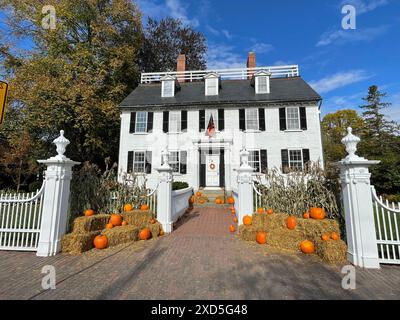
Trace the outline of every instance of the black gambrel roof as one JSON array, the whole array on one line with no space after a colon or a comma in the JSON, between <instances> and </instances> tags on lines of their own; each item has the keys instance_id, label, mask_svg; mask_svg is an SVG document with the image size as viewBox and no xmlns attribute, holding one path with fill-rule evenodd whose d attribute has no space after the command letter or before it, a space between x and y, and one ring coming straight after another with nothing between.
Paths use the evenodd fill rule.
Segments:
<instances>
[{"instance_id":1,"label":"black gambrel roof","mask_svg":"<svg viewBox=\"0 0 400 320\"><path fill-rule=\"evenodd\" d=\"M205 96L205 81L181 83L180 88L175 94L175 96L166 98L161 97L161 83L141 84L126 97L120 105L121 108L176 107L184 107L208 105L229 104L275 103L298 102L315 102L323 99L300 77L289 77L285 78L270 78L270 94L256 94L254 88L251 84L251 80L222 80L218 96Z\"/></svg>"}]
</instances>

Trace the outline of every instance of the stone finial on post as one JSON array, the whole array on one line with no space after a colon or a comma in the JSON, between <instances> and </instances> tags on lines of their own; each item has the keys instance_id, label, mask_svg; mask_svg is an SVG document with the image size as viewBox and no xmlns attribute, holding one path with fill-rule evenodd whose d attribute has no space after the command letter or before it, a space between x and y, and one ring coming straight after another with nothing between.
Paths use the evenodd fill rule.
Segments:
<instances>
[{"instance_id":1,"label":"stone finial on post","mask_svg":"<svg viewBox=\"0 0 400 320\"><path fill-rule=\"evenodd\" d=\"M253 186L252 175L254 170L249 164L249 153L245 148L240 153L241 166L237 169L238 175L237 179L238 183L238 216L239 224L243 224L243 217L247 215L252 215L253 211Z\"/></svg>"},{"instance_id":2,"label":"stone finial on post","mask_svg":"<svg viewBox=\"0 0 400 320\"><path fill-rule=\"evenodd\" d=\"M61 238L66 232L70 190L70 183L72 176L72 167L80 163L71 160L64 155L67 146L70 142L64 136L64 132L62 129L58 138L53 141L56 146L57 155L46 160L38 160L39 163L44 163L47 167L45 174L45 185L43 203L43 208L41 226L37 252L37 256L52 256L59 252L61 248Z\"/></svg>"},{"instance_id":3,"label":"stone finial on post","mask_svg":"<svg viewBox=\"0 0 400 320\"><path fill-rule=\"evenodd\" d=\"M360 141L360 138L352 134L352 128L347 128L348 133L342 140L348 154L344 159L339 162L340 170L341 189L343 205L345 216L347 242L348 246L348 260L356 266L367 268L379 268L379 262L374 217L373 206L371 194L369 166L380 163L377 161L370 161L362 157L356 155L357 145Z\"/></svg>"},{"instance_id":4,"label":"stone finial on post","mask_svg":"<svg viewBox=\"0 0 400 320\"><path fill-rule=\"evenodd\" d=\"M169 164L169 155L168 151L164 150L162 152L162 160L163 164L159 168L155 169L159 172L159 181L157 193L157 219L162 225L163 229L165 233L171 233L173 228L172 215L172 188L173 176L172 174L173 170Z\"/></svg>"}]
</instances>

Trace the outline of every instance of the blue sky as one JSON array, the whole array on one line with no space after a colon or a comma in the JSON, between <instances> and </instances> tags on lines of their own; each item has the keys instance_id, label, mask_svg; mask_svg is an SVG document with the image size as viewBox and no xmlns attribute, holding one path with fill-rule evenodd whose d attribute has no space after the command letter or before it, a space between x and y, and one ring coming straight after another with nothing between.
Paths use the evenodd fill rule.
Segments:
<instances>
[{"instance_id":1,"label":"blue sky","mask_svg":"<svg viewBox=\"0 0 400 320\"><path fill-rule=\"evenodd\" d=\"M136 0L144 14L158 19L167 16L179 18L205 34L209 49L207 57L208 68L244 67L248 51L255 50L258 66L282 64L299 64L301 76L313 86L324 98L322 109L323 115L339 109L356 108L362 104L361 97L365 96L370 85L375 84L388 94L387 101L394 103L386 115L400 122L400 0L231 0ZM341 10L344 4L352 4L356 9L356 30L343 30L341 26L343 15Z\"/></svg>"}]
</instances>

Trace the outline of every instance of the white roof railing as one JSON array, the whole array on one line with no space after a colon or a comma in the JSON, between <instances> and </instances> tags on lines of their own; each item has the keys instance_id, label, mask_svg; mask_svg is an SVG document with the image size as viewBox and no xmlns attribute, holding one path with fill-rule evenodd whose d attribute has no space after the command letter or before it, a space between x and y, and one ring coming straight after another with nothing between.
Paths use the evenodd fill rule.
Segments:
<instances>
[{"instance_id":1,"label":"white roof railing","mask_svg":"<svg viewBox=\"0 0 400 320\"><path fill-rule=\"evenodd\" d=\"M149 83L160 82L162 77L169 75L175 77L180 80L184 80L186 82L190 82L194 81L203 80L205 75L211 72L217 73L223 79L247 79L252 76L255 72L260 71L265 71L270 72L272 78L283 77L292 77L299 76L299 69L298 65L288 65L284 66L270 66L251 68L227 69L219 69L202 70L192 71L170 72L161 72L141 73L141 83Z\"/></svg>"}]
</instances>

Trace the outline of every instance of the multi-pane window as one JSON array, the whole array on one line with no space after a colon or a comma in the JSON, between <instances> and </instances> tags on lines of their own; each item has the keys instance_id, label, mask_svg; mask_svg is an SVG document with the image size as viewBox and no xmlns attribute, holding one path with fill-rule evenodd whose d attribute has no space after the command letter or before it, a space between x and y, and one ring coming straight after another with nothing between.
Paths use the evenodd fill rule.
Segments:
<instances>
[{"instance_id":1,"label":"multi-pane window","mask_svg":"<svg viewBox=\"0 0 400 320\"><path fill-rule=\"evenodd\" d=\"M206 109L205 114L205 118L206 124L205 122L206 129L210 120L212 114L215 129L217 132L218 128L218 111L215 109Z\"/></svg>"},{"instance_id":2,"label":"multi-pane window","mask_svg":"<svg viewBox=\"0 0 400 320\"><path fill-rule=\"evenodd\" d=\"M263 94L261 93L266 93L268 92L267 77L268 76L258 76L257 79L258 84L257 93Z\"/></svg>"},{"instance_id":3,"label":"multi-pane window","mask_svg":"<svg viewBox=\"0 0 400 320\"><path fill-rule=\"evenodd\" d=\"M250 150L249 153L249 165L256 170L254 171L256 172L260 172L260 150Z\"/></svg>"},{"instance_id":4,"label":"multi-pane window","mask_svg":"<svg viewBox=\"0 0 400 320\"><path fill-rule=\"evenodd\" d=\"M287 126L287 130L299 130L300 128L299 109L298 107L289 107L287 108L286 109L286 114Z\"/></svg>"},{"instance_id":5,"label":"multi-pane window","mask_svg":"<svg viewBox=\"0 0 400 320\"><path fill-rule=\"evenodd\" d=\"M217 95L218 93L218 78L208 78L210 79L206 79L206 95Z\"/></svg>"},{"instance_id":6,"label":"multi-pane window","mask_svg":"<svg viewBox=\"0 0 400 320\"><path fill-rule=\"evenodd\" d=\"M246 109L246 130L259 130L258 115L258 109Z\"/></svg>"},{"instance_id":7,"label":"multi-pane window","mask_svg":"<svg viewBox=\"0 0 400 320\"><path fill-rule=\"evenodd\" d=\"M147 130L147 120L148 116L147 112L142 112L142 111L136 113L135 132L146 132Z\"/></svg>"},{"instance_id":8,"label":"multi-pane window","mask_svg":"<svg viewBox=\"0 0 400 320\"><path fill-rule=\"evenodd\" d=\"M169 132L175 133L177 132L181 132L181 112L179 111L170 111L169 114Z\"/></svg>"},{"instance_id":9,"label":"multi-pane window","mask_svg":"<svg viewBox=\"0 0 400 320\"><path fill-rule=\"evenodd\" d=\"M167 81L163 81L163 91L162 96L165 97L173 97L174 95L174 82L173 80L169 80Z\"/></svg>"},{"instance_id":10,"label":"multi-pane window","mask_svg":"<svg viewBox=\"0 0 400 320\"><path fill-rule=\"evenodd\" d=\"M179 152L177 151L172 151L174 152L170 152L169 163L170 166L173 170L173 172L179 172L180 163L179 158Z\"/></svg>"},{"instance_id":11,"label":"multi-pane window","mask_svg":"<svg viewBox=\"0 0 400 320\"><path fill-rule=\"evenodd\" d=\"M289 150L289 165L290 169L301 170L303 169L303 163L302 154L302 150Z\"/></svg>"},{"instance_id":12,"label":"multi-pane window","mask_svg":"<svg viewBox=\"0 0 400 320\"><path fill-rule=\"evenodd\" d=\"M134 172L141 173L145 173L145 152L135 152L134 155L134 167L133 165Z\"/></svg>"}]
</instances>

